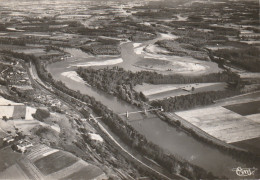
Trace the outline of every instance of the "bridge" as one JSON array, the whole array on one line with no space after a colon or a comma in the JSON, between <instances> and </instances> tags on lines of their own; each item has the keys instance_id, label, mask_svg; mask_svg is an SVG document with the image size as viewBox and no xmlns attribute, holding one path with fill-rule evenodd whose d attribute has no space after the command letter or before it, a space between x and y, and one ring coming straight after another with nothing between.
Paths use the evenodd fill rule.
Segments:
<instances>
[{"instance_id":1,"label":"bridge","mask_svg":"<svg viewBox=\"0 0 260 180\"><path fill-rule=\"evenodd\" d=\"M149 110L145 109L140 111L129 112L127 110L126 113L117 114L119 115L123 115L127 117L128 119L130 115L130 114L134 114L141 113L147 114L147 112L161 110L159 111L163 111L163 108L162 107L158 108L148 109Z\"/></svg>"},{"instance_id":2,"label":"bridge","mask_svg":"<svg viewBox=\"0 0 260 180\"><path fill-rule=\"evenodd\" d=\"M157 110L162 111L164 111L162 107L158 108L148 109L146 109L138 111L128 112L127 110L125 113L121 113L117 115L124 116L126 116L128 119L131 113L132 114L142 113L146 114L151 111L159 111ZM95 119L100 119L103 117L95 117ZM93 119L94 118L90 117L89 120Z\"/></svg>"}]
</instances>

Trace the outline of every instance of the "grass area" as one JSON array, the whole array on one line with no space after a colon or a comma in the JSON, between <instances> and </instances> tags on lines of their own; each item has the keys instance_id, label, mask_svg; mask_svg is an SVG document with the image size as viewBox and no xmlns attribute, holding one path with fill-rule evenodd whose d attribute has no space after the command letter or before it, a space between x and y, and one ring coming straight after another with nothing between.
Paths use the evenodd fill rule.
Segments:
<instances>
[{"instance_id":1,"label":"grass area","mask_svg":"<svg viewBox=\"0 0 260 180\"><path fill-rule=\"evenodd\" d=\"M34 162L35 166L44 174L50 174L54 172L58 171L69 166L79 160L74 156L71 154L60 151L55 153L54 153L40 159Z\"/></svg>"},{"instance_id":2,"label":"grass area","mask_svg":"<svg viewBox=\"0 0 260 180\"><path fill-rule=\"evenodd\" d=\"M26 113L26 106L23 105L19 106L15 105L17 106L14 106L13 118L16 119L20 119L21 117L25 117Z\"/></svg>"},{"instance_id":3,"label":"grass area","mask_svg":"<svg viewBox=\"0 0 260 180\"><path fill-rule=\"evenodd\" d=\"M0 172L2 172L2 171L16 163L16 161L22 157L22 154L20 153L15 152L10 148L12 147L10 147L0 150Z\"/></svg>"},{"instance_id":4,"label":"grass area","mask_svg":"<svg viewBox=\"0 0 260 180\"><path fill-rule=\"evenodd\" d=\"M0 179L29 179L29 178L20 167L18 164L15 164L5 170L4 172L0 173Z\"/></svg>"},{"instance_id":5,"label":"grass area","mask_svg":"<svg viewBox=\"0 0 260 180\"><path fill-rule=\"evenodd\" d=\"M98 168L92 165L88 165L88 166L81 169L82 170L77 171L72 174L69 174L71 175L64 177L66 178L62 178L62 180L73 179L94 179L103 174L103 172Z\"/></svg>"}]
</instances>

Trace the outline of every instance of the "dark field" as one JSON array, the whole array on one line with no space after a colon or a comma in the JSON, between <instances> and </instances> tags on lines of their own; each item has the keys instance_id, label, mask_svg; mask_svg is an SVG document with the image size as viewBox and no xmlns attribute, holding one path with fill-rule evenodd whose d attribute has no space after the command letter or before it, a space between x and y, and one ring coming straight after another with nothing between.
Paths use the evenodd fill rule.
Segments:
<instances>
[{"instance_id":1,"label":"dark field","mask_svg":"<svg viewBox=\"0 0 260 180\"><path fill-rule=\"evenodd\" d=\"M42 158L34 162L35 165L42 173L47 175L60 170L71 165L77 161L79 160L71 154L60 151L55 153L54 153L48 156Z\"/></svg>"},{"instance_id":2,"label":"dark field","mask_svg":"<svg viewBox=\"0 0 260 180\"><path fill-rule=\"evenodd\" d=\"M237 113L244 116L253 114L257 114L260 113L260 101L253 101L253 102L238 104L226 106L224 106L225 108Z\"/></svg>"},{"instance_id":3,"label":"dark field","mask_svg":"<svg viewBox=\"0 0 260 180\"><path fill-rule=\"evenodd\" d=\"M9 147L6 148L1 150L0 151L0 172L1 172L5 169L16 163L16 161L20 159L22 156L22 154L20 153L15 152Z\"/></svg>"},{"instance_id":4,"label":"dark field","mask_svg":"<svg viewBox=\"0 0 260 180\"><path fill-rule=\"evenodd\" d=\"M258 155L260 155L260 138L253 138L255 139L251 139L238 142L234 143L231 143L234 145L238 147L240 147L244 149L248 150Z\"/></svg>"},{"instance_id":5,"label":"dark field","mask_svg":"<svg viewBox=\"0 0 260 180\"><path fill-rule=\"evenodd\" d=\"M22 105L18 105L20 106L14 106L13 118L16 119L20 119L21 117L25 117L26 113L26 106Z\"/></svg>"},{"instance_id":6,"label":"dark field","mask_svg":"<svg viewBox=\"0 0 260 180\"><path fill-rule=\"evenodd\" d=\"M76 179L92 179L97 177L102 174L102 171L100 169L93 167L95 166L90 165L89 166L82 169L62 179L62 180L73 179L71 180Z\"/></svg>"}]
</instances>

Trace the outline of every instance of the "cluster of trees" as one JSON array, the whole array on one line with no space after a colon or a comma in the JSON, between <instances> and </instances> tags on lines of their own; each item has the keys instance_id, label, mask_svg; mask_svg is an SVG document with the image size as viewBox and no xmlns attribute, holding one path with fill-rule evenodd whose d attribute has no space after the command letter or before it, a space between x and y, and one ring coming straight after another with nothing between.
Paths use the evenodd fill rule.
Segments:
<instances>
[{"instance_id":1,"label":"cluster of trees","mask_svg":"<svg viewBox=\"0 0 260 180\"><path fill-rule=\"evenodd\" d=\"M148 10L143 12L141 11L134 13L132 14L135 16L145 18L143 17L148 18L158 18L160 19L171 18L175 17L172 11L165 11L159 10L161 11L154 11Z\"/></svg>"},{"instance_id":2,"label":"cluster of trees","mask_svg":"<svg viewBox=\"0 0 260 180\"><path fill-rule=\"evenodd\" d=\"M117 37L118 34L119 36L119 33L113 29L97 28L99 29L92 29L84 27L80 28L76 31L79 33L83 35L94 36L102 36Z\"/></svg>"},{"instance_id":3,"label":"cluster of trees","mask_svg":"<svg viewBox=\"0 0 260 180\"><path fill-rule=\"evenodd\" d=\"M20 53L9 50L1 50L0 52L4 54L9 55L15 58L24 60L26 62L31 62L29 61L35 62L37 58L33 55L28 55L24 53Z\"/></svg>"},{"instance_id":4,"label":"cluster of trees","mask_svg":"<svg viewBox=\"0 0 260 180\"><path fill-rule=\"evenodd\" d=\"M145 71L136 72L126 71L122 68L114 67L112 69L106 68L102 69L82 68L77 68L77 73L87 82L91 85L110 94L113 94L126 101L132 104L140 105L140 101L147 101L147 99L142 93L138 93L134 90L134 86L138 84L146 83L155 84L180 84L189 83L222 82L231 82L234 84L239 84L240 80L239 76L229 71L225 71L221 73L217 73L201 76L190 77L179 75L162 75L155 72ZM233 91L228 91L228 93L218 92L211 92L207 95L205 95L205 99L199 99L205 94L201 93L196 95L180 97L176 97L175 101L170 106L170 100L162 100L162 102L153 105L157 106L162 105L167 110L173 107L177 110L184 108L190 108L185 104L190 104L190 107L193 107L197 105L205 105L208 103L212 103L212 100L218 99L225 95L231 95ZM185 97L189 101L194 101L191 103L187 103L184 100ZM211 96L216 96L215 98L209 97Z\"/></svg>"},{"instance_id":5,"label":"cluster of trees","mask_svg":"<svg viewBox=\"0 0 260 180\"><path fill-rule=\"evenodd\" d=\"M192 108L199 106L202 106L211 104L216 100L240 94L240 92L239 91L231 90L227 90L223 91L218 91L200 92L195 94L191 94L187 95L177 96L161 100L155 100L151 102L151 105L155 107L160 107L162 106L165 111L173 111L184 110Z\"/></svg>"},{"instance_id":6,"label":"cluster of trees","mask_svg":"<svg viewBox=\"0 0 260 180\"><path fill-rule=\"evenodd\" d=\"M129 71L125 71L121 68L115 67L111 69L106 68L97 70L90 68L78 68L77 72L83 79L93 86L106 92L110 94L113 94L124 100L133 104L136 102L133 100L146 100L144 95L143 97L143 95L136 92L133 88L136 84L139 84L143 82L133 73Z\"/></svg>"},{"instance_id":7,"label":"cluster of trees","mask_svg":"<svg viewBox=\"0 0 260 180\"><path fill-rule=\"evenodd\" d=\"M48 45L49 46L45 46L45 51L48 52L52 50L55 51L64 52L64 51L60 49L60 48L56 46Z\"/></svg>"},{"instance_id":8,"label":"cluster of trees","mask_svg":"<svg viewBox=\"0 0 260 180\"><path fill-rule=\"evenodd\" d=\"M129 40L136 42L141 41L145 41L150 40L155 38L156 36L155 34L147 33L139 31L137 31L133 33L129 38Z\"/></svg>"},{"instance_id":9,"label":"cluster of trees","mask_svg":"<svg viewBox=\"0 0 260 180\"><path fill-rule=\"evenodd\" d=\"M0 24L0 31L5 31L6 29L6 25L1 23Z\"/></svg>"},{"instance_id":10,"label":"cluster of trees","mask_svg":"<svg viewBox=\"0 0 260 180\"><path fill-rule=\"evenodd\" d=\"M107 45L93 44L95 45L82 46L80 49L88 53L95 55L120 55L120 50L117 46L113 45L105 44Z\"/></svg>"},{"instance_id":11,"label":"cluster of trees","mask_svg":"<svg viewBox=\"0 0 260 180\"><path fill-rule=\"evenodd\" d=\"M0 77L0 85L6 86L7 85L7 81L3 79Z\"/></svg>"},{"instance_id":12,"label":"cluster of trees","mask_svg":"<svg viewBox=\"0 0 260 180\"><path fill-rule=\"evenodd\" d=\"M146 83L155 84L181 84L196 83L219 82L239 82L240 78L237 74L230 71L226 71L199 76L194 76L172 75L166 75L158 74L157 72L143 71L136 72L126 71L122 68L115 67L111 69L106 68L97 70L90 68L80 68L76 71L89 83L97 87L106 86L106 87L102 88L109 92L114 85L112 83L121 84L129 84L131 88L138 84Z\"/></svg>"},{"instance_id":13,"label":"cluster of trees","mask_svg":"<svg viewBox=\"0 0 260 180\"><path fill-rule=\"evenodd\" d=\"M67 101L72 101L74 100L67 95L69 95L86 103L90 104L94 113L102 117L103 122L119 137L127 144L137 150L142 154L151 158L159 163L163 167L169 171L169 172L174 173L176 169L176 166L180 167L180 173L184 176L192 179L211 178L215 178L213 175L198 167L190 164L184 161L179 159L172 155L166 155L162 149L158 146L150 142L148 142L144 136L140 134L123 120L122 120L120 116L114 113L100 102L96 101L93 97L81 94L80 92L74 91L68 88L61 82L56 82L49 73L45 70L44 66L38 59L29 57L26 61L33 60L36 66L39 77L60 91L56 91L57 95L63 98Z\"/></svg>"},{"instance_id":14,"label":"cluster of trees","mask_svg":"<svg viewBox=\"0 0 260 180\"><path fill-rule=\"evenodd\" d=\"M225 62L226 64L229 59L230 63L243 68L250 71L256 72L260 72L260 66L259 53L259 49L255 47L247 47L249 48L239 49L220 49L213 52L213 55L225 59Z\"/></svg>"},{"instance_id":15,"label":"cluster of trees","mask_svg":"<svg viewBox=\"0 0 260 180\"><path fill-rule=\"evenodd\" d=\"M223 27L219 27L211 26L210 30L211 29L214 30L214 34L217 35L232 36L238 36L240 33L240 31L236 29Z\"/></svg>"},{"instance_id":16,"label":"cluster of trees","mask_svg":"<svg viewBox=\"0 0 260 180\"><path fill-rule=\"evenodd\" d=\"M5 44L14 45L25 46L26 44L26 43L25 39L21 38L17 39L13 38L0 38L0 44Z\"/></svg>"},{"instance_id":17,"label":"cluster of trees","mask_svg":"<svg viewBox=\"0 0 260 180\"><path fill-rule=\"evenodd\" d=\"M161 40L156 42L157 45L166 49L170 52L169 55L182 56L190 56L196 59L203 60L209 60L209 58L207 52L200 46L202 45L198 45L199 43L200 42L205 40L201 39L200 38L197 42L197 39L185 38L179 38L179 43L177 43L178 38L175 42L175 40ZM187 39L191 39L191 41L186 41ZM203 45L203 42L202 43Z\"/></svg>"}]
</instances>

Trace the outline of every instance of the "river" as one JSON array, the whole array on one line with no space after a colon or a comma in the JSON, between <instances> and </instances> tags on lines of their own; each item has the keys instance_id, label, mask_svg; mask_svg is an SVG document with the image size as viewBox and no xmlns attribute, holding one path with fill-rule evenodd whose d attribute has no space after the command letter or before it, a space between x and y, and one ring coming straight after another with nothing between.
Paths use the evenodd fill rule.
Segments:
<instances>
[{"instance_id":1,"label":"river","mask_svg":"<svg viewBox=\"0 0 260 180\"><path fill-rule=\"evenodd\" d=\"M225 176L231 178L239 178L232 170L232 168L241 167L246 167L246 165L227 154L196 140L192 137L184 132L174 127L170 126L165 122L156 117L152 114L145 115L141 114L131 114L129 118L127 119L123 117L132 126L139 132L145 136L148 140L158 145L162 148L171 153L187 160L191 163L197 165L214 174L220 176ZM129 104L111 95L109 95L95 88L90 87L80 80L63 75L64 72L75 71L76 67L71 66L79 63L93 61L104 61L110 58L106 57L102 57L96 58L76 49L70 48L65 50L73 56L64 61L51 64L47 66L47 70L51 73L54 79L61 81L66 84L67 87L76 91L79 90L82 94L86 94L93 97L97 100L101 102L116 113L121 113L141 110L136 107ZM130 60L125 57L140 58L133 52L133 43L128 42L121 46L122 54L122 59L125 61ZM120 66L126 67L128 62L122 62Z\"/></svg>"}]
</instances>

